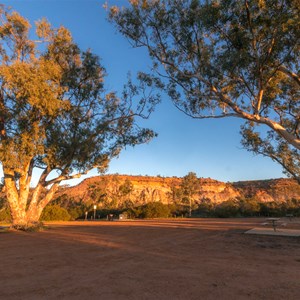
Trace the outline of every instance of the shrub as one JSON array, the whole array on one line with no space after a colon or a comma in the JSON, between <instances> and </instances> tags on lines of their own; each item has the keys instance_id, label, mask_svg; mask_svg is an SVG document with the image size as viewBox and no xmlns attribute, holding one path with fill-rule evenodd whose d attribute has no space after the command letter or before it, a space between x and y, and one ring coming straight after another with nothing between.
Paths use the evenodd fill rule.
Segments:
<instances>
[{"instance_id":1,"label":"shrub","mask_svg":"<svg viewBox=\"0 0 300 300\"><path fill-rule=\"evenodd\" d=\"M68 208L67 211L69 213L71 220L83 219L85 216L85 211L87 211L83 208L85 207L79 206L74 206L76 207Z\"/></svg>"},{"instance_id":2,"label":"shrub","mask_svg":"<svg viewBox=\"0 0 300 300\"><path fill-rule=\"evenodd\" d=\"M240 212L242 216L255 216L260 215L260 211L261 207L259 202L257 199L253 198L248 198L244 199L240 199L238 205L239 203L239 206Z\"/></svg>"},{"instance_id":3,"label":"shrub","mask_svg":"<svg viewBox=\"0 0 300 300\"><path fill-rule=\"evenodd\" d=\"M210 199L206 198L202 198L204 199L201 199L197 209L193 212L193 214L201 217L207 217L214 216L215 207L215 203L213 203Z\"/></svg>"},{"instance_id":4,"label":"shrub","mask_svg":"<svg viewBox=\"0 0 300 300\"><path fill-rule=\"evenodd\" d=\"M170 217L171 213L171 210L168 205L164 205L163 203L159 202L151 202L147 204L143 206L142 205L141 213L140 217L145 218L165 218Z\"/></svg>"},{"instance_id":5,"label":"shrub","mask_svg":"<svg viewBox=\"0 0 300 300\"><path fill-rule=\"evenodd\" d=\"M260 203L260 209L261 215L266 216L277 217L284 216L285 214L285 212L282 206L282 204L271 201L273 202Z\"/></svg>"},{"instance_id":6,"label":"shrub","mask_svg":"<svg viewBox=\"0 0 300 300\"><path fill-rule=\"evenodd\" d=\"M285 205L285 210L286 214L292 214L296 217L299 217L300 215L300 200L294 199L290 199L292 200L288 200L284 205Z\"/></svg>"},{"instance_id":7,"label":"shrub","mask_svg":"<svg viewBox=\"0 0 300 300\"><path fill-rule=\"evenodd\" d=\"M125 210L123 211L126 212L129 219L140 218L142 213L141 208L141 206L137 207L133 207Z\"/></svg>"},{"instance_id":8,"label":"shrub","mask_svg":"<svg viewBox=\"0 0 300 300\"><path fill-rule=\"evenodd\" d=\"M128 218L166 218L170 217L174 213L171 208L171 207L160 202L151 202L149 203L144 205L131 208L123 211L126 212L128 216Z\"/></svg>"},{"instance_id":9,"label":"shrub","mask_svg":"<svg viewBox=\"0 0 300 300\"><path fill-rule=\"evenodd\" d=\"M171 212L171 216L176 217L184 215L188 213L186 206L184 205L174 203L169 205L168 206Z\"/></svg>"},{"instance_id":10,"label":"shrub","mask_svg":"<svg viewBox=\"0 0 300 300\"><path fill-rule=\"evenodd\" d=\"M2 208L0 211L0 221L3 222L8 222L10 223L12 221L10 212L9 208Z\"/></svg>"},{"instance_id":11,"label":"shrub","mask_svg":"<svg viewBox=\"0 0 300 300\"><path fill-rule=\"evenodd\" d=\"M230 217L234 217L238 216L239 212L239 208L238 204L235 201L231 200L227 200L229 201L225 201L216 206L215 211L216 216L218 217L225 218Z\"/></svg>"},{"instance_id":12,"label":"shrub","mask_svg":"<svg viewBox=\"0 0 300 300\"><path fill-rule=\"evenodd\" d=\"M46 206L41 216L41 220L46 221L67 221L71 219L71 217L67 210L57 205L50 205Z\"/></svg>"}]
</instances>

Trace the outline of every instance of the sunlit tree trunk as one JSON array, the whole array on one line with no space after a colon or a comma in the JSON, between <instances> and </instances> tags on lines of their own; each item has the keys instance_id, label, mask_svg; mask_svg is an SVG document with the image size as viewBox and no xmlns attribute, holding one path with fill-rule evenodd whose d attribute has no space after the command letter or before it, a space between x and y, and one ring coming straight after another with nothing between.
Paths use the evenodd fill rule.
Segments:
<instances>
[{"instance_id":1,"label":"sunlit tree trunk","mask_svg":"<svg viewBox=\"0 0 300 300\"><path fill-rule=\"evenodd\" d=\"M25 228L35 227L40 225L40 218L43 210L46 205L51 201L53 197L45 202L45 197L38 203L32 204L31 202L28 206L28 200L21 198L17 196L15 197L10 196L7 198L10 209L12 220L12 226L18 229L22 228L27 229ZM7 191L7 195L10 195L9 191Z\"/></svg>"},{"instance_id":2,"label":"sunlit tree trunk","mask_svg":"<svg viewBox=\"0 0 300 300\"><path fill-rule=\"evenodd\" d=\"M19 197L19 194L15 184L13 173L6 171L5 176L5 181L6 193L8 202L10 209L13 222L13 226L17 224L21 224L19 225L24 226L27 224L26 209L26 200L28 199L23 199Z\"/></svg>"},{"instance_id":3,"label":"sunlit tree trunk","mask_svg":"<svg viewBox=\"0 0 300 300\"><path fill-rule=\"evenodd\" d=\"M4 168L5 176L4 175L6 193L7 199L10 209L12 220L12 226L17 229L26 229L32 227L36 227L40 225L40 218L43 210L48 203L52 200L54 195L57 190L59 183L54 183L51 188L47 189L45 195L41 196L41 192L43 188L41 182L29 194L30 182L29 177L24 175L23 174L17 182L13 174L13 172ZM46 176L46 173L41 176L40 181Z\"/></svg>"},{"instance_id":4,"label":"sunlit tree trunk","mask_svg":"<svg viewBox=\"0 0 300 300\"><path fill-rule=\"evenodd\" d=\"M28 206L27 208L27 199L18 196L18 194L15 194L10 191L10 188L7 188L7 198L10 209L12 220L12 225L13 227L18 229L22 228L26 229L27 228L36 226L39 224L39 220L42 212L42 208L37 205L38 204Z\"/></svg>"}]
</instances>

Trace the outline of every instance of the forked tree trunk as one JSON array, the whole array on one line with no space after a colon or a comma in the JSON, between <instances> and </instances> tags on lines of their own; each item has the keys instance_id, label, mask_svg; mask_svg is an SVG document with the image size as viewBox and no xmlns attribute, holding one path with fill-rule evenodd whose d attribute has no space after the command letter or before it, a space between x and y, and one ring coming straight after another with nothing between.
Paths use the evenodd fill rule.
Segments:
<instances>
[{"instance_id":1,"label":"forked tree trunk","mask_svg":"<svg viewBox=\"0 0 300 300\"><path fill-rule=\"evenodd\" d=\"M58 188L59 182L53 184L50 189L47 189L43 197L41 197L43 186L39 183L30 194L29 191L30 180L26 180L26 178L21 178L18 185L16 183L14 179L13 172L8 171L4 177L5 183L5 188L7 199L11 213L12 221L12 226L17 229L26 230L36 227L40 227L41 224L40 219L43 210L46 206L53 198L54 194Z\"/></svg>"},{"instance_id":2,"label":"forked tree trunk","mask_svg":"<svg viewBox=\"0 0 300 300\"><path fill-rule=\"evenodd\" d=\"M40 221L41 214L43 210L42 208L36 205L37 206L32 206L32 205L26 209L18 205L17 201L13 200L12 202L10 198L10 201L8 201L10 208L12 219L12 224L13 228L17 229L21 229L25 230L31 228L40 226L41 222Z\"/></svg>"},{"instance_id":3,"label":"forked tree trunk","mask_svg":"<svg viewBox=\"0 0 300 300\"><path fill-rule=\"evenodd\" d=\"M57 189L58 184L53 185L43 198L40 198L41 188L40 186L37 186L33 192L33 194L30 198L30 201L28 201L28 194L22 198L21 194L8 179L6 182L6 194L11 213L12 221L12 226L17 229L26 230L32 228L41 226L40 218L44 208L52 199L54 194Z\"/></svg>"}]
</instances>

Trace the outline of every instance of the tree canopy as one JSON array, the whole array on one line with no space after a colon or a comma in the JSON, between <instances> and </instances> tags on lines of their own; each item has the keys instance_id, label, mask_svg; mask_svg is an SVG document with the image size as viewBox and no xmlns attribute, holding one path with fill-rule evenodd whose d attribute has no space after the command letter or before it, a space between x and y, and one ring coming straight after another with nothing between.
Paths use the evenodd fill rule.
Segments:
<instances>
[{"instance_id":1,"label":"tree canopy","mask_svg":"<svg viewBox=\"0 0 300 300\"><path fill-rule=\"evenodd\" d=\"M117 156L124 146L147 142L155 135L151 130L140 128L134 119L139 116L145 118L150 114L157 99L156 95L145 97L146 84L137 87L130 81L119 98L115 91L109 92L104 89L105 70L98 57L89 50L83 52L73 40L70 32L65 27L53 28L47 20L43 19L35 22L35 35L31 30L30 22L14 11L1 7L0 12L0 159L4 175L5 190L15 226L27 226L27 224L37 221L43 209L51 199L61 181L79 177L93 168L104 171L113 157ZM42 173L35 189L30 188L33 171L37 167Z\"/></svg>"},{"instance_id":2,"label":"tree canopy","mask_svg":"<svg viewBox=\"0 0 300 300\"><path fill-rule=\"evenodd\" d=\"M153 72L149 74L141 73L140 75L146 82L160 77L165 91L179 110L196 119L236 117L246 120L241 128L242 144L246 149L271 158L282 165L286 174L294 176L300 183L300 138L299 134L300 124L299 106L300 102L300 73L299 69L300 35L300 0L269 1L259 0L247 0L243 1L223 0L204 1L196 0L131 0L129 6L120 8L115 6L110 8L110 19L121 33L126 37L134 47L146 47L153 62Z\"/></svg>"}]
</instances>

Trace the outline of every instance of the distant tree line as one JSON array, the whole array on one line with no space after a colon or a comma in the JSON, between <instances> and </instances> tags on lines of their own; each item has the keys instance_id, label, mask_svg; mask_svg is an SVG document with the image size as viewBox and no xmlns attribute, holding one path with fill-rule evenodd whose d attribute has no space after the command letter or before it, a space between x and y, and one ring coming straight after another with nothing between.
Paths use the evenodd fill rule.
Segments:
<instances>
[{"instance_id":1,"label":"distant tree line","mask_svg":"<svg viewBox=\"0 0 300 300\"><path fill-rule=\"evenodd\" d=\"M196 209L193 212L194 216L203 217L219 217L223 218L230 217L283 217L287 215L287 214L291 214L296 217L300 217L300 200L294 199L289 200L285 202L262 202L257 199L253 198L240 198L226 201L219 203L214 203L209 199L203 199Z\"/></svg>"},{"instance_id":2,"label":"distant tree line","mask_svg":"<svg viewBox=\"0 0 300 300\"><path fill-rule=\"evenodd\" d=\"M164 204L160 202L150 202L143 205L133 206L130 208L122 207L124 208L102 208L96 210L96 219L106 219L109 214L113 214L116 217L122 214L131 219L139 218L140 219L147 218L192 217L217 217L221 218L234 217L283 217L290 213L296 217L300 217L300 200L292 199L285 202L261 202L254 198L242 198L225 201L220 203L215 203L208 199L203 199L199 204L195 204L191 214L188 206L177 204ZM74 202L72 200L66 201L65 197L57 199L54 203L48 205L43 212L41 219L45 221L58 220L66 221L70 220L87 219L89 220L94 218L94 214L93 207L90 203ZM1 201L0 216L0 221L10 222L11 218L8 206Z\"/></svg>"}]
</instances>

